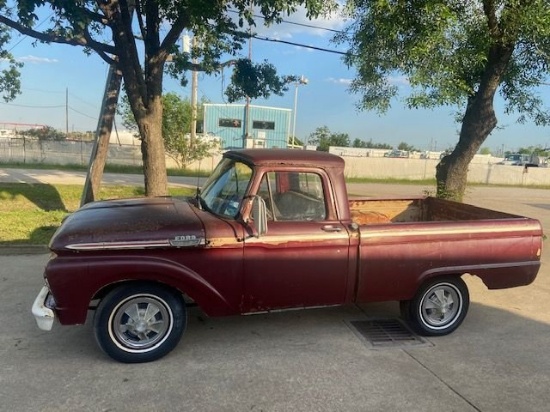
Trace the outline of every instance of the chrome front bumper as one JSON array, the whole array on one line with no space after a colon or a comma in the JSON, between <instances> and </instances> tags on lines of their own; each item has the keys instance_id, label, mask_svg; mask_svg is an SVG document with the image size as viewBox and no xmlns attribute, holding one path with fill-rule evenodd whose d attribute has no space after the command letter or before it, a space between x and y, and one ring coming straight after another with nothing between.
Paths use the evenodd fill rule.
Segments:
<instances>
[{"instance_id":1,"label":"chrome front bumper","mask_svg":"<svg viewBox=\"0 0 550 412\"><path fill-rule=\"evenodd\" d=\"M42 330L48 331L52 329L55 318L55 314L52 308L55 304L47 286L43 286L35 300L32 307L32 313L36 320L38 327Z\"/></svg>"}]
</instances>

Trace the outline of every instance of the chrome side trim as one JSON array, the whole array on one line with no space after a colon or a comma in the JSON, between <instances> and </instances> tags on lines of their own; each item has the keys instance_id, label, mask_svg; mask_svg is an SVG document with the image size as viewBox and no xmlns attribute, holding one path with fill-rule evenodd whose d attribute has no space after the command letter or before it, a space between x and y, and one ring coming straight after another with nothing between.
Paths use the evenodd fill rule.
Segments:
<instances>
[{"instance_id":1,"label":"chrome side trim","mask_svg":"<svg viewBox=\"0 0 550 412\"><path fill-rule=\"evenodd\" d=\"M200 246L205 244L205 238L195 238L197 239L183 240L176 239L172 240L146 241L120 242L107 242L85 243L70 244L65 247L68 249L78 251L103 250L116 250L139 249L162 248L172 248Z\"/></svg>"}]
</instances>

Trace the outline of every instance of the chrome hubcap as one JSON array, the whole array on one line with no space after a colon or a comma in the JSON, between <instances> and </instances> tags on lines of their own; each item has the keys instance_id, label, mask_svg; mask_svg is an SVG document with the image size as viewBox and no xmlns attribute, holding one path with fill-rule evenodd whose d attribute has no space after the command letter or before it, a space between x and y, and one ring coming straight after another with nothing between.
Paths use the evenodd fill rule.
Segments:
<instances>
[{"instance_id":1,"label":"chrome hubcap","mask_svg":"<svg viewBox=\"0 0 550 412\"><path fill-rule=\"evenodd\" d=\"M146 351L153 348L164 340L168 335L172 327L173 317L168 305L162 300L155 296L140 295L130 297L124 301L114 310L110 320L110 331L121 348L132 351Z\"/></svg>"},{"instance_id":2,"label":"chrome hubcap","mask_svg":"<svg viewBox=\"0 0 550 412\"><path fill-rule=\"evenodd\" d=\"M421 317L423 321L428 326L435 329L440 328L447 327L451 324L456 321L462 304L461 297L459 292L453 284L437 284L426 292L422 300L421 309Z\"/></svg>"}]
</instances>

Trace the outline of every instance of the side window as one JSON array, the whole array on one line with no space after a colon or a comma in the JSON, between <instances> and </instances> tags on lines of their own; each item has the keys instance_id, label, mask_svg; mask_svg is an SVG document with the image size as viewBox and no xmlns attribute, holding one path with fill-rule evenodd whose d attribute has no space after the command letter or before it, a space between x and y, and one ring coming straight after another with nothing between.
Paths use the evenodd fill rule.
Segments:
<instances>
[{"instance_id":1,"label":"side window","mask_svg":"<svg viewBox=\"0 0 550 412\"><path fill-rule=\"evenodd\" d=\"M274 186L273 184L276 180L276 174L273 172L267 172L262 178L258 192L258 195L262 197L265 202L267 211L267 215L268 220L276 220L274 209L273 200L273 196Z\"/></svg>"},{"instance_id":2,"label":"side window","mask_svg":"<svg viewBox=\"0 0 550 412\"><path fill-rule=\"evenodd\" d=\"M268 211L268 219L278 221L314 221L326 219L326 212L325 199L321 177L317 174L308 172L282 172L270 172L265 174L262 179L258 194L264 198Z\"/></svg>"}]
</instances>

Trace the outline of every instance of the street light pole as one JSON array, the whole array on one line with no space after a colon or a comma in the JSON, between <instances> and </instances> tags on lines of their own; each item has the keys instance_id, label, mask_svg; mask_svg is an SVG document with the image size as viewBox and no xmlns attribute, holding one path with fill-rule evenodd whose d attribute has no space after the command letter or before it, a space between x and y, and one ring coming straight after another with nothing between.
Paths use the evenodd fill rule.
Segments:
<instances>
[{"instance_id":1,"label":"street light pole","mask_svg":"<svg viewBox=\"0 0 550 412\"><path fill-rule=\"evenodd\" d=\"M297 109L298 87L300 85L304 85L308 84L308 79L302 75L299 80L298 79L295 83L295 87L294 106L293 121L292 140L292 147L293 149L295 145L296 123Z\"/></svg>"}]
</instances>

